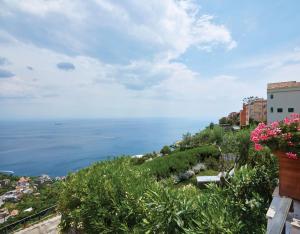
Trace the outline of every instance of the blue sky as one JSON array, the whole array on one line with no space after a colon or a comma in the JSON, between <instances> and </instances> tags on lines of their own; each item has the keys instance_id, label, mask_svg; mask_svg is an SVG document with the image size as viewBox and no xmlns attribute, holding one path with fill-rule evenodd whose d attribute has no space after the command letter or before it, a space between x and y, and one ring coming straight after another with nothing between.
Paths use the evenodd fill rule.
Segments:
<instances>
[{"instance_id":1,"label":"blue sky","mask_svg":"<svg viewBox=\"0 0 300 234\"><path fill-rule=\"evenodd\" d=\"M266 96L266 86L268 82L292 80L300 81L300 2L296 0L258 1L212 0L155 0L151 1L139 0L118 1L100 0L79 1L57 0L29 0L25 1L11 0L1 0L0 5L0 119L45 118L156 117L188 117L206 120L215 120L231 111L238 111L241 107L241 100L247 96Z\"/></svg>"}]
</instances>

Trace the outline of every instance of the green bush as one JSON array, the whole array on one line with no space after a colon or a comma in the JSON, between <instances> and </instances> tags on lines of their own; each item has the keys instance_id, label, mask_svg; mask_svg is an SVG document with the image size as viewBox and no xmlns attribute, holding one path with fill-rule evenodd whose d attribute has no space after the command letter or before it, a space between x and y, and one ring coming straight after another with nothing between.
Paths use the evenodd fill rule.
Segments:
<instances>
[{"instance_id":1,"label":"green bush","mask_svg":"<svg viewBox=\"0 0 300 234\"><path fill-rule=\"evenodd\" d=\"M143 155L145 156L139 157L133 157L131 158L131 162L135 165L140 165L147 161L147 160L152 159L158 156L156 153L157 152L152 152L154 153L150 153Z\"/></svg>"},{"instance_id":2,"label":"green bush","mask_svg":"<svg viewBox=\"0 0 300 234\"><path fill-rule=\"evenodd\" d=\"M211 145L207 145L192 149L183 151L174 152L169 155L164 156L156 158L153 160L142 165L146 168L149 168L151 175L155 176L159 179L166 178L173 174L177 174L183 172L187 170L200 161L202 161L207 158L210 157L217 159L219 158L219 152L216 147Z\"/></svg>"},{"instance_id":3,"label":"green bush","mask_svg":"<svg viewBox=\"0 0 300 234\"><path fill-rule=\"evenodd\" d=\"M143 222L141 233L182 233L186 227L188 229L192 226L197 215L197 208L196 199L192 197L197 195L197 193L188 194L186 191L176 189L164 188L160 186L155 190L157 191L149 190L145 193L146 214L147 214Z\"/></svg>"},{"instance_id":4,"label":"green bush","mask_svg":"<svg viewBox=\"0 0 300 234\"><path fill-rule=\"evenodd\" d=\"M224 132L219 126L213 126L195 135L187 134L180 146L168 155L161 157L147 156L143 159L121 158L95 164L74 174L69 175L63 186L59 202L59 209L62 215L61 225L64 231L73 229L81 233L247 233L265 233L266 225L265 214L270 203L273 190L277 183L278 173L276 158L272 157L270 151L266 150L259 152L253 151L249 138L249 128L238 132ZM224 153L231 153L238 156L237 161L239 165L232 178L227 178L221 186L211 184L201 190L191 185L174 186L173 180L169 177L173 174L178 174L187 170L199 162L205 162L209 168L216 169L219 165L220 152L216 146L209 143L215 143L221 147ZM153 160L145 162L148 158L153 158Z\"/></svg>"},{"instance_id":5,"label":"green bush","mask_svg":"<svg viewBox=\"0 0 300 234\"><path fill-rule=\"evenodd\" d=\"M82 230L86 233L119 233L128 232L137 224L141 223L143 218L143 208L141 205L141 199L146 189L150 189L156 183L152 178L147 175L147 171L143 171L136 168L132 170L132 164L129 158L120 158L115 160L95 164L88 168L81 170L75 174L69 175L63 189L60 199L59 208L62 214L62 220L61 225L64 231L71 229Z\"/></svg>"},{"instance_id":6,"label":"green bush","mask_svg":"<svg viewBox=\"0 0 300 234\"><path fill-rule=\"evenodd\" d=\"M192 135L189 133L183 135L183 138L179 145L180 150L184 150L193 148L208 144L221 144L223 140L223 137L225 133L222 127L218 126L219 125L216 125L208 127L207 128L194 135Z\"/></svg>"},{"instance_id":7,"label":"green bush","mask_svg":"<svg viewBox=\"0 0 300 234\"><path fill-rule=\"evenodd\" d=\"M213 169L211 170L219 171L220 169L220 161L216 159L213 157L209 157L204 160L204 164L206 165L207 169Z\"/></svg>"},{"instance_id":8,"label":"green bush","mask_svg":"<svg viewBox=\"0 0 300 234\"><path fill-rule=\"evenodd\" d=\"M161 149L160 153L164 155L167 155L171 153L171 151L170 147L166 145L167 146L165 146Z\"/></svg>"},{"instance_id":9,"label":"green bush","mask_svg":"<svg viewBox=\"0 0 300 234\"><path fill-rule=\"evenodd\" d=\"M278 169L276 157L272 157L265 151L265 158L261 158L253 164L255 164L253 168L246 165L241 167L233 178L229 185L225 190L226 196L231 198L230 205L233 215L234 216L239 216L243 223L242 233L265 233L266 221L265 215L272 199L271 195L278 181Z\"/></svg>"},{"instance_id":10,"label":"green bush","mask_svg":"<svg viewBox=\"0 0 300 234\"><path fill-rule=\"evenodd\" d=\"M210 185L201 191L191 185L175 188L169 184L171 180L164 180L157 182L151 167L145 166L155 161L159 162L166 157L158 158L139 166L133 165L130 158L121 158L106 162L98 163L88 168L81 170L75 174L71 174L63 184L63 189L60 196L59 209L62 215L61 225L64 231L74 229L80 233L217 233L264 233L266 223L265 214L270 202L272 192L276 184L277 174L276 159L272 158L268 152L264 152L266 157L253 161L250 166L244 166L239 169L233 178L222 186ZM193 150L198 153L202 151L199 149ZM207 153L207 148L201 150ZM160 164L151 164L155 167ZM252 155L253 158L260 155Z\"/></svg>"}]
</instances>

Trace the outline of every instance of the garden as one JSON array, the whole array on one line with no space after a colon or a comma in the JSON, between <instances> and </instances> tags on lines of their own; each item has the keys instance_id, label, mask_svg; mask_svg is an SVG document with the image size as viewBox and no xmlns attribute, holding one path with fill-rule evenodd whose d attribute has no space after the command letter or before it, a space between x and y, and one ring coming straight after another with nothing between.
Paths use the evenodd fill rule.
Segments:
<instances>
[{"instance_id":1,"label":"garden","mask_svg":"<svg viewBox=\"0 0 300 234\"><path fill-rule=\"evenodd\" d=\"M235 132L231 131L225 131L217 125L210 126L195 135L185 134L179 144L171 146L172 150L164 150L163 157L156 154L148 154L144 160L127 157L120 157L110 161L100 162L69 175L63 184L58 206L62 216L61 228L65 231L73 230L82 233L264 233L266 229L266 220L265 215L271 200L271 195L278 182L278 169L277 158L272 155L270 149L264 148L259 151L254 150L254 145L250 138L250 134L255 126ZM235 166L236 171L233 177L225 177L220 184L210 184L199 188L194 181L194 177L186 181L175 182L174 178L200 162L208 166L203 170L199 170L198 175L212 174L228 170ZM226 156L232 156L230 160L226 160Z\"/></svg>"}]
</instances>

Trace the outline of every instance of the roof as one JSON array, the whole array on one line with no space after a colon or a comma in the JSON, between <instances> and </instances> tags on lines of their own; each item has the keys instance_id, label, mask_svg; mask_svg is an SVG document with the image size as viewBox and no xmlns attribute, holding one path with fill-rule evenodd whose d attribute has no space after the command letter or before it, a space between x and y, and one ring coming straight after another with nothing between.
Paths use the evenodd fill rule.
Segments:
<instances>
[{"instance_id":1,"label":"roof","mask_svg":"<svg viewBox=\"0 0 300 234\"><path fill-rule=\"evenodd\" d=\"M287 82L283 82L273 83L269 83L267 87L268 90L281 89L296 87L299 87L300 89L300 82L293 81L289 81Z\"/></svg>"},{"instance_id":2,"label":"roof","mask_svg":"<svg viewBox=\"0 0 300 234\"><path fill-rule=\"evenodd\" d=\"M21 177L18 182L20 183L24 182L28 182L30 180L27 178Z\"/></svg>"}]
</instances>

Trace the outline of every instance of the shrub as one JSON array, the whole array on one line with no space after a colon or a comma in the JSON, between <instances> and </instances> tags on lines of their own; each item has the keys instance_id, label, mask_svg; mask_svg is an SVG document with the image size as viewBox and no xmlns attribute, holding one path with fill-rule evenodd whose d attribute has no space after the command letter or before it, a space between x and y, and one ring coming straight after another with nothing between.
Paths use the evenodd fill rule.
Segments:
<instances>
[{"instance_id":1,"label":"shrub","mask_svg":"<svg viewBox=\"0 0 300 234\"><path fill-rule=\"evenodd\" d=\"M153 153L149 153L144 155L145 156L139 157L133 157L131 158L131 162L135 165L140 165L147 161L147 160L152 159L158 156L154 151Z\"/></svg>"},{"instance_id":2,"label":"shrub","mask_svg":"<svg viewBox=\"0 0 300 234\"><path fill-rule=\"evenodd\" d=\"M151 189L155 182L151 177L147 176L147 171L143 171L136 168L132 169L129 158L120 158L114 160L95 164L88 168L81 170L75 174L70 174L64 184L64 188L60 197L59 208L62 215L62 220L61 224L63 231L67 231L73 229L87 233L118 233L129 232L138 224L142 222L143 218L143 207L141 203L141 199L146 189Z\"/></svg>"},{"instance_id":3,"label":"shrub","mask_svg":"<svg viewBox=\"0 0 300 234\"><path fill-rule=\"evenodd\" d=\"M170 147L166 145L167 146L165 146L161 149L160 153L164 155L167 155L171 153L171 151Z\"/></svg>"},{"instance_id":4,"label":"shrub","mask_svg":"<svg viewBox=\"0 0 300 234\"><path fill-rule=\"evenodd\" d=\"M243 129L237 132L227 132L224 136L221 146L223 153L227 154L230 153L234 154L237 158L235 160L238 166L242 166L248 162L249 155L249 151L251 147L250 133L250 129Z\"/></svg>"},{"instance_id":5,"label":"shrub","mask_svg":"<svg viewBox=\"0 0 300 234\"><path fill-rule=\"evenodd\" d=\"M261 161L253 160L253 168L245 165L238 170L233 178L221 187L213 184L201 191L190 185L179 188L174 188L169 184L171 180L156 181L155 177L151 177L153 170L144 166L154 161L163 162L157 159L171 158L172 155L155 159L140 166L134 166L129 158L121 158L106 162L98 163L69 176L63 186L59 203L59 209L62 215L61 225L64 231L72 229L80 233L207 233L263 233L265 229L265 214L271 198L271 194L276 184L277 171L276 166L276 159L272 158L268 152L264 152L266 157L261 157ZM259 157L256 152L250 157ZM193 149L199 153L203 149Z\"/></svg>"},{"instance_id":6,"label":"shrub","mask_svg":"<svg viewBox=\"0 0 300 234\"><path fill-rule=\"evenodd\" d=\"M242 166L233 178L228 187L225 188L226 197L230 198L230 205L233 216L238 216L243 223L243 227L241 233L265 233L266 220L265 216L271 200L271 195L277 183L278 173L276 159L269 154L265 153L267 157L258 163L252 168L247 166Z\"/></svg>"},{"instance_id":7,"label":"shrub","mask_svg":"<svg viewBox=\"0 0 300 234\"><path fill-rule=\"evenodd\" d=\"M198 209L195 198L192 197L197 195L197 193L193 193L193 196L186 191L164 188L160 186L156 191L148 190L145 194L146 213L147 215L143 222L143 233L182 233L186 227L188 229L193 225L193 220L197 217Z\"/></svg>"},{"instance_id":8,"label":"shrub","mask_svg":"<svg viewBox=\"0 0 300 234\"><path fill-rule=\"evenodd\" d=\"M220 169L220 165L219 160L216 159L212 157L209 157L205 159L204 162L208 169L211 169L217 171Z\"/></svg>"},{"instance_id":9,"label":"shrub","mask_svg":"<svg viewBox=\"0 0 300 234\"><path fill-rule=\"evenodd\" d=\"M211 146L207 145L208 146L204 146L188 150L175 152L163 157L159 157L143 165L146 168L150 168L150 173L160 179L168 177L172 174L177 174L183 172L187 170L200 161L203 161L205 158L212 157L218 160L219 156L219 151L215 146Z\"/></svg>"}]
</instances>

